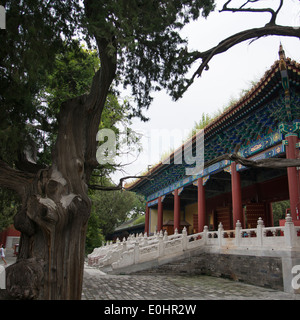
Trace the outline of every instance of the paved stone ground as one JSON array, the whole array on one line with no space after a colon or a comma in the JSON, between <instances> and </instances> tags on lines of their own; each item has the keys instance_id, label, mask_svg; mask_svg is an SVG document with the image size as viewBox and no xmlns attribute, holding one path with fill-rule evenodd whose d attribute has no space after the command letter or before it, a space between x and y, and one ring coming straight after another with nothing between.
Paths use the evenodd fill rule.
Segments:
<instances>
[{"instance_id":1,"label":"paved stone ground","mask_svg":"<svg viewBox=\"0 0 300 320\"><path fill-rule=\"evenodd\" d=\"M86 266L84 273L84 280L82 298L84 300L300 300L300 295L296 295L274 290L225 279L207 276L181 276L155 275L106 275L97 269Z\"/></svg>"},{"instance_id":2,"label":"paved stone ground","mask_svg":"<svg viewBox=\"0 0 300 320\"><path fill-rule=\"evenodd\" d=\"M225 279L206 276L184 276L152 275L108 275L95 268L85 265L82 300L300 300L300 295L295 295L269 289L246 284ZM15 262L12 250L7 250L6 255L6 260L9 265ZM0 264L4 265L1 259Z\"/></svg>"}]
</instances>

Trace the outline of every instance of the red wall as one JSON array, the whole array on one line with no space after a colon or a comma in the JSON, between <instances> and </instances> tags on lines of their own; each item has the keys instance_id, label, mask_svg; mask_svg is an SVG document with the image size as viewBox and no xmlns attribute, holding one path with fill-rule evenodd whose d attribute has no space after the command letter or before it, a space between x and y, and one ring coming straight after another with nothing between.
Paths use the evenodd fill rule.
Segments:
<instances>
[{"instance_id":1,"label":"red wall","mask_svg":"<svg viewBox=\"0 0 300 320\"><path fill-rule=\"evenodd\" d=\"M20 232L15 229L13 225L10 226L10 227L5 230L1 232L0 233L0 243L5 245L6 245L6 238L9 236L19 237L21 234Z\"/></svg>"}]
</instances>

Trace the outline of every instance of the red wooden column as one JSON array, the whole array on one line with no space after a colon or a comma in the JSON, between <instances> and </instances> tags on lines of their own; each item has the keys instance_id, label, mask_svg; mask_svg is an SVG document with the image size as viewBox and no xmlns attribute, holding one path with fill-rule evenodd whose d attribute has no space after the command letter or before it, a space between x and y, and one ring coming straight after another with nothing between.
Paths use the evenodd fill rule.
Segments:
<instances>
[{"instance_id":1,"label":"red wooden column","mask_svg":"<svg viewBox=\"0 0 300 320\"><path fill-rule=\"evenodd\" d=\"M149 236L149 232L150 234L149 229L149 210L148 203L146 204L145 217L145 228L144 232L147 233L148 237Z\"/></svg>"},{"instance_id":2,"label":"red wooden column","mask_svg":"<svg viewBox=\"0 0 300 320\"><path fill-rule=\"evenodd\" d=\"M204 229L206 216L205 199L205 187L203 184L203 180L202 178L198 178L198 232L202 232Z\"/></svg>"},{"instance_id":3,"label":"red wooden column","mask_svg":"<svg viewBox=\"0 0 300 320\"><path fill-rule=\"evenodd\" d=\"M162 199L160 196L158 199L158 217L157 226L157 230L159 233L162 229L163 223L163 208Z\"/></svg>"},{"instance_id":4,"label":"red wooden column","mask_svg":"<svg viewBox=\"0 0 300 320\"><path fill-rule=\"evenodd\" d=\"M295 167L288 167L287 170L288 179L289 191L290 204L291 214L292 220L297 220L297 208L299 211L299 202L300 198L299 191L299 182L297 168ZM286 158L289 159L295 159L297 158L297 154L296 143L298 142L298 138L297 134L292 133L286 135L285 138L287 140L286 151Z\"/></svg>"},{"instance_id":5,"label":"red wooden column","mask_svg":"<svg viewBox=\"0 0 300 320\"><path fill-rule=\"evenodd\" d=\"M242 200L241 191L241 187L240 174L236 169L236 164L234 161L231 165L231 177L232 193L232 197L233 217L233 228L235 228L237 220L241 221L242 226L244 225L243 220Z\"/></svg>"},{"instance_id":6,"label":"red wooden column","mask_svg":"<svg viewBox=\"0 0 300 320\"><path fill-rule=\"evenodd\" d=\"M180 228L180 198L179 193L177 188L174 192L174 234L176 228L179 234Z\"/></svg>"}]
</instances>

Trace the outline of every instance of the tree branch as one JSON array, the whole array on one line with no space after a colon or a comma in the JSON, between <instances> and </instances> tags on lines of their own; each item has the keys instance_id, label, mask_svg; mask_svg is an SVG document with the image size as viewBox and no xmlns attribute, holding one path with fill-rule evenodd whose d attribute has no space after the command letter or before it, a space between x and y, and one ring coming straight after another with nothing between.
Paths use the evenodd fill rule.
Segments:
<instances>
[{"instance_id":1,"label":"tree branch","mask_svg":"<svg viewBox=\"0 0 300 320\"><path fill-rule=\"evenodd\" d=\"M284 168L292 167L296 167L300 166L300 159L295 159L275 158L270 158L258 160L252 160L246 159L237 155L238 154L233 154L228 157L230 161L234 161L248 167L261 168L286 169Z\"/></svg>"},{"instance_id":2,"label":"tree branch","mask_svg":"<svg viewBox=\"0 0 300 320\"><path fill-rule=\"evenodd\" d=\"M235 148L233 153L227 153L212 160L208 161L204 164L204 168L208 167L223 160L228 160L233 161L247 167L258 168L284 169L291 167L300 167L300 159L271 158L256 160L247 159L242 157L237 154L240 148L240 144L237 144ZM120 190L124 189L123 185L123 181L130 178L137 178L142 179L153 180L153 178L156 174L152 175L142 176L128 176L121 178L119 184L115 186L111 186L89 185L88 187L93 190L97 190L110 191Z\"/></svg>"},{"instance_id":3,"label":"tree branch","mask_svg":"<svg viewBox=\"0 0 300 320\"><path fill-rule=\"evenodd\" d=\"M93 190L111 191L122 190L124 189L123 185L123 181L127 179L134 178L141 179L154 180L148 177L150 176L127 176L122 178L121 178L118 185L114 186L110 186L92 185L88 185L89 188Z\"/></svg>"},{"instance_id":4,"label":"tree branch","mask_svg":"<svg viewBox=\"0 0 300 320\"><path fill-rule=\"evenodd\" d=\"M271 20L263 27L250 29L239 32L229 37L222 41L216 46L204 52L194 51L189 54L189 65L200 59L202 60L199 67L190 79L186 80L186 85L178 92L177 96L181 97L192 84L196 76L201 76L204 69L208 70L210 60L216 55L225 52L232 47L244 41L253 39L254 40L266 36L287 36L300 38L300 27L282 26L275 23L277 16L283 5L283 0L281 0L276 11L271 8L245 8L246 4L257 2L260 0L248 0L238 8L229 8L228 5L232 2L229 0L224 4L222 9L220 12L226 11L235 12L267 12L271 14Z\"/></svg>"},{"instance_id":5,"label":"tree branch","mask_svg":"<svg viewBox=\"0 0 300 320\"><path fill-rule=\"evenodd\" d=\"M1 160L0 161L0 187L2 187L10 189L16 191L23 198L25 194L29 184L31 184L34 180L36 176L36 175L31 173L25 172L11 168L8 164Z\"/></svg>"},{"instance_id":6,"label":"tree branch","mask_svg":"<svg viewBox=\"0 0 300 320\"><path fill-rule=\"evenodd\" d=\"M247 159L243 157L242 157L237 154L240 147L239 143L235 148L233 153L231 154L228 153L218 157L212 160L205 163L203 167L208 167L218 162L223 160L227 160L234 161L247 167L258 168L284 169L290 167L296 167L300 166L300 159L295 159L275 158L271 158L256 160Z\"/></svg>"},{"instance_id":7,"label":"tree branch","mask_svg":"<svg viewBox=\"0 0 300 320\"><path fill-rule=\"evenodd\" d=\"M255 12L264 13L266 12L271 14L271 18L268 24L275 24L276 19L279 12L283 4L283 0L281 0L279 6L277 10L275 11L271 8L244 8L249 2L252 3L260 1L258 0L249 0L242 5L241 7L237 8L228 8L227 5L232 1L230 0L224 4L223 9L219 11L222 12L226 11L235 12Z\"/></svg>"},{"instance_id":8,"label":"tree branch","mask_svg":"<svg viewBox=\"0 0 300 320\"><path fill-rule=\"evenodd\" d=\"M101 63L101 67L94 78L91 90L85 102L85 106L87 113L86 136L85 164L86 176L87 182L93 170L98 164L96 157L96 149L97 145L96 141L96 137L102 113L109 90L116 73L116 54L111 56L108 52L108 42L105 40L96 38L99 51L99 55Z\"/></svg>"},{"instance_id":9,"label":"tree branch","mask_svg":"<svg viewBox=\"0 0 300 320\"><path fill-rule=\"evenodd\" d=\"M192 52L191 55L193 62L201 58L202 61L199 67L192 77L188 84L184 89L185 92L188 87L192 84L196 76L201 76L204 69L208 70L208 64L213 57L218 54L225 52L232 47L244 41L256 38L273 35L282 36L288 36L300 38L300 27L296 27L273 25L267 25L260 28L255 28L243 31L235 34L222 41L216 46L204 52Z\"/></svg>"}]
</instances>

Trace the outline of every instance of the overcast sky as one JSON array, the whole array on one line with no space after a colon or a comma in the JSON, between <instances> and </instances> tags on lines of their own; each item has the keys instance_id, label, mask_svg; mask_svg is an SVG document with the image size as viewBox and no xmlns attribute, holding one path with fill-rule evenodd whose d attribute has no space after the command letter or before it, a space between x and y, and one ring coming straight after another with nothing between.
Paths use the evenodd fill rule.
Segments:
<instances>
[{"instance_id":1,"label":"overcast sky","mask_svg":"<svg viewBox=\"0 0 300 320\"><path fill-rule=\"evenodd\" d=\"M196 121L200 120L202 113L208 113L212 115L219 109L228 104L231 98L238 98L242 89L249 89L251 81L258 81L278 58L278 49L281 41L287 57L300 62L300 39L288 37L272 37L261 38L253 43L244 42L219 55L215 56L210 62L208 71L204 71L201 77L196 79L194 83L180 100L174 103L164 90L156 94L153 102L146 114L150 119L146 124L137 119L133 121L133 129L143 134L142 144L145 150L133 164L124 168L125 172L114 174L113 179L116 183L120 177L128 175L137 175L146 170L148 165L152 165L158 162L162 154L169 150L168 143L162 142L157 137L161 132L168 141L168 133L180 133L184 135L191 130ZM201 18L197 21L186 26L182 32L189 42L189 48L201 51L205 51L216 45L222 40L231 35L240 31L265 25L269 20L271 14L263 13L232 13L226 12L220 13L216 10L206 19ZM277 19L277 24L296 26L300 26L300 0L286 0L280 14ZM270 2L273 6L280 2L275 0L269 1L261 1L266 8ZM133 161L133 157L125 157L121 160L124 163ZM180 146L181 142L177 137L175 147ZM192 72L196 70L199 64L194 64ZM221 6L224 1L217 1Z\"/></svg>"}]
</instances>

